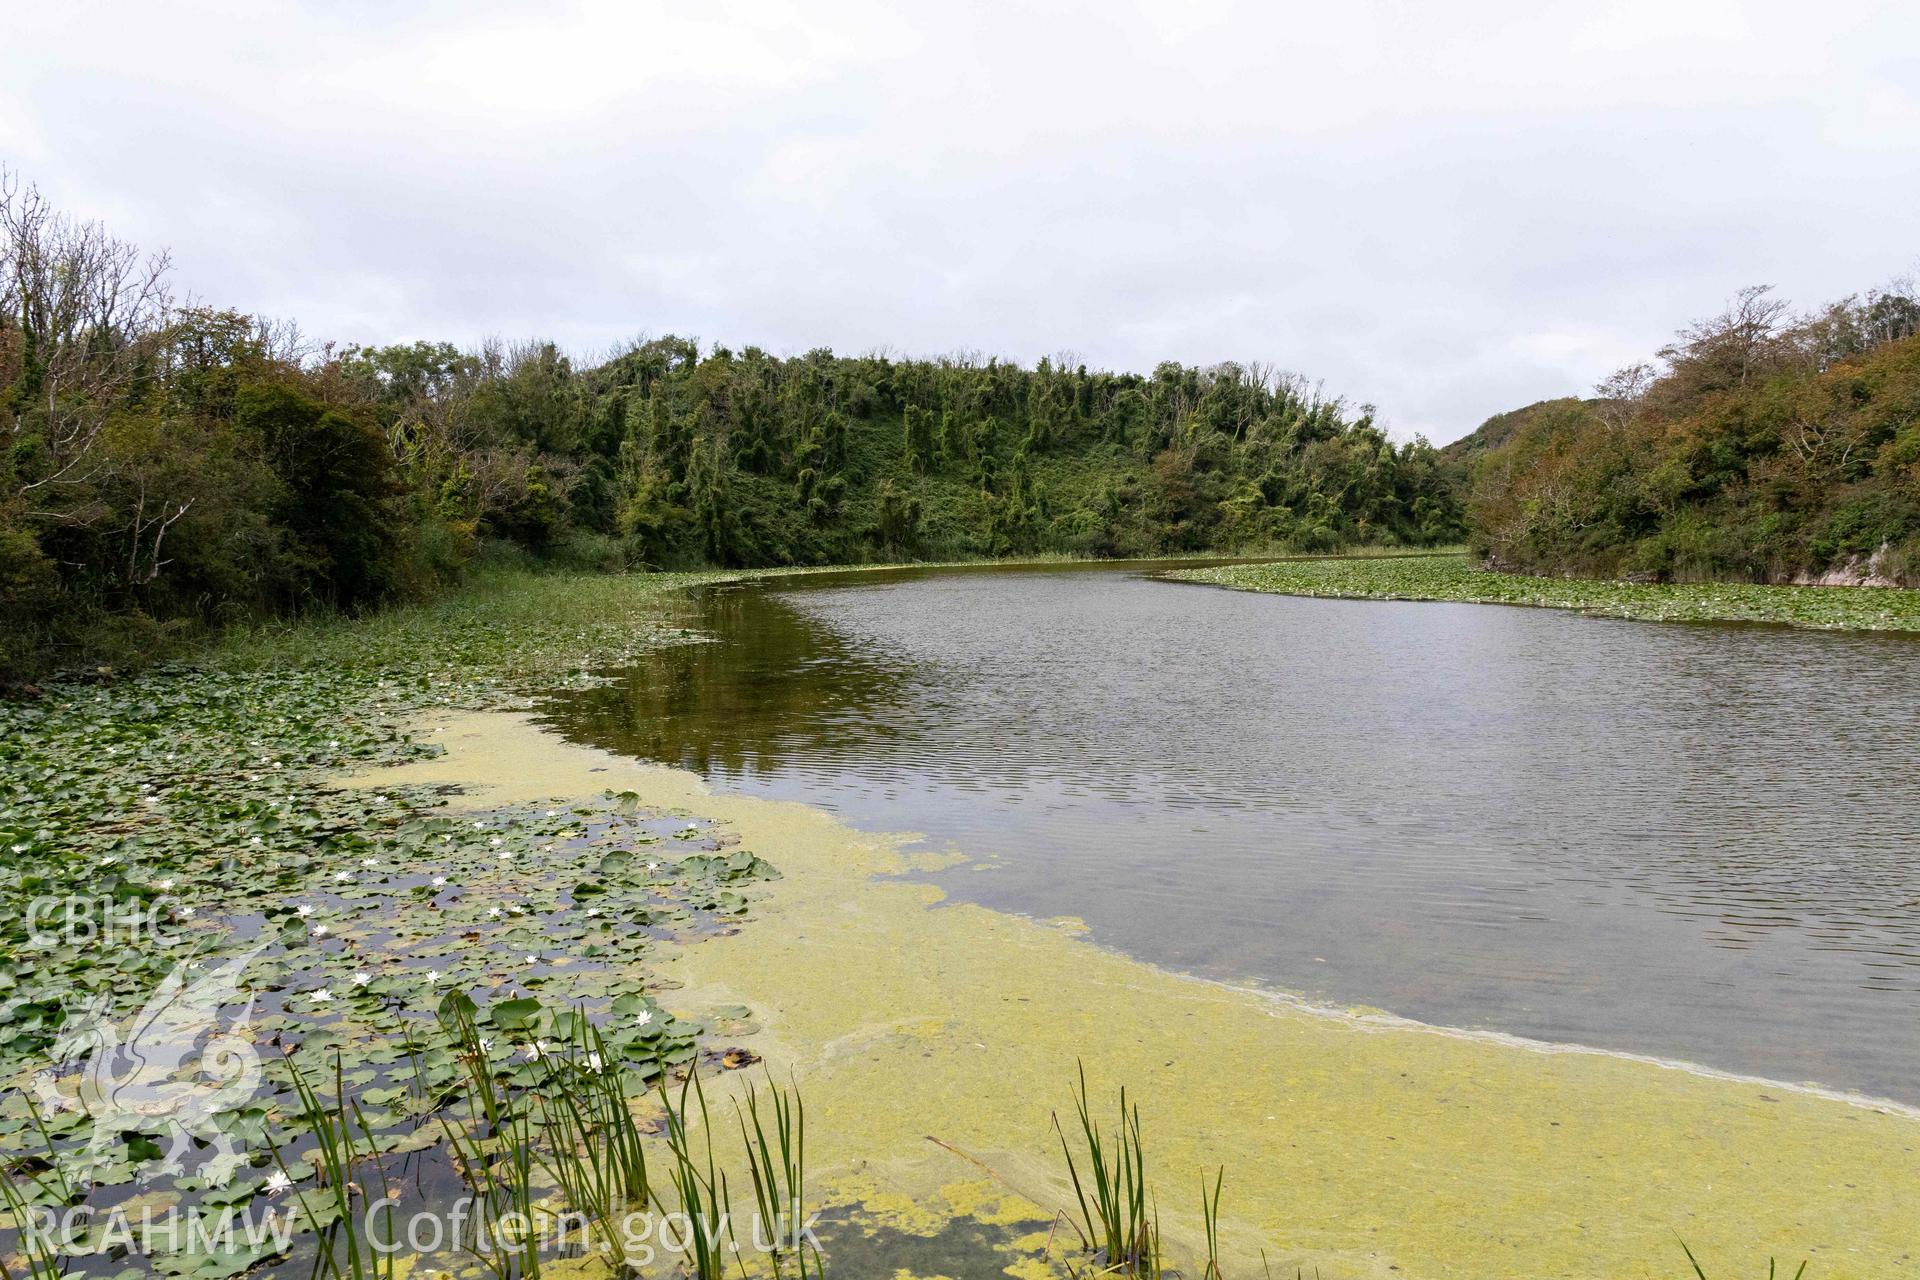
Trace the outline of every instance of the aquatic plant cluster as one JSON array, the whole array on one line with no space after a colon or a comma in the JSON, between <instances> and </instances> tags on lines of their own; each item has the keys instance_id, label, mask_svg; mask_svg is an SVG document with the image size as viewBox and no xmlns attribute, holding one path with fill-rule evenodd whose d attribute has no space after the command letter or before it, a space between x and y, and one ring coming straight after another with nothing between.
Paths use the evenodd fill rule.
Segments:
<instances>
[{"instance_id":1,"label":"aquatic plant cluster","mask_svg":"<svg viewBox=\"0 0 1920 1280\"><path fill-rule=\"evenodd\" d=\"M1764 623L1833 630L1920 631L1920 592L1896 588L1775 586L1733 583L1642 583L1519 575L1485 569L1465 554L1367 559L1326 559L1171 571L1166 577L1254 591L1317 597L1487 603L1571 609L1598 615L1651 621Z\"/></svg>"},{"instance_id":2,"label":"aquatic plant cluster","mask_svg":"<svg viewBox=\"0 0 1920 1280\"><path fill-rule=\"evenodd\" d=\"M0 1078L0 1272L31 1277L168 1275L215 1280L264 1267L326 1277L720 1274L823 1275L806 1196L806 1117L799 1091L768 1080L734 1095L733 1116L709 1109L705 1080L756 1060L728 1042L753 1030L751 1010L738 1006L671 1011L650 962L656 945L732 928L776 870L711 823L642 809L630 792L565 805L517 804L451 814L436 788L329 786L331 775L439 753L431 732L414 732L433 712L524 705L534 691L587 680L656 646L700 641L668 623L670 597L706 575L624 578L504 575L455 601L238 638L197 665L53 687L34 700L0 704L0 981ZM1159 1234L1160 1188L1146 1161L1141 1112L1122 1092L1116 1128L1097 1121L1083 1074L1058 1137L1073 1196L1038 1267L1047 1274L1220 1277L1221 1169L1199 1187L1204 1239L1191 1271L1172 1271ZM197 1062L146 1052L179 1047L183 1028ZM1320 571L1398 568L1324 563ZM128 1227L160 1216L160 1234Z\"/></svg>"},{"instance_id":3,"label":"aquatic plant cluster","mask_svg":"<svg viewBox=\"0 0 1920 1280\"><path fill-rule=\"evenodd\" d=\"M518 578L459 601L389 615L378 624L319 626L237 642L196 666L155 670L128 681L62 684L0 709L0 1076L7 1086L0 1141L14 1211L182 1207L236 1216L281 1194L299 1232L338 1221L342 1210L306 1155L329 1146L318 1116L351 1103L354 1140L389 1156L428 1151L447 1135L437 1117L455 1083L477 1070L506 1091L537 1086L590 1034L595 1067L636 1085L693 1061L700 1036L747 1026L737 1006L680 1019L660 1006L647 955L662 941L730 927L774 868L706 823L640 810L629 794L565 808L521 805L451 816L434 790L333 788L326 776L440 751L407 728L426 710L521 705L526 692L691 636L657 622L659 601L692 577L600 580L589 614L553 579ZM215 1277L244 1269L279 1247L270 1239L223 1250L195 1240L151 1260L163 1274ZM113 1244L82 1228L68 1242L76 1256ZM463 1043L447 1012L466 1001L475 1035Z\"/></svg>"}]
</instances>

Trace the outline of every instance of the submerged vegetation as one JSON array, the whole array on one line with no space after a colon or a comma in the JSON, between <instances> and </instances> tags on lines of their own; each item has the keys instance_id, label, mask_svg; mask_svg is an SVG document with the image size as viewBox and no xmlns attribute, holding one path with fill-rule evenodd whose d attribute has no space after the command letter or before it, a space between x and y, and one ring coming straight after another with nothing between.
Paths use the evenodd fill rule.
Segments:
<instances>
[{"instance_id":1,"label":"submerged vegetation","mask_svg":"<svg viewBox=\"0 0 1920 1280\"><path fill-rule=\"evenodd\" d=\"M196 666L163 668L121 681L55 683L35 701L0 704L0 971L1 1183L0 1264L23 1276L159 1274L213 1280L258 1269L327 1277L422 1276L413 1254L388 1251L368 1208L391 1203L395 1217L465 1197L482 1221L434 1266L497 1278L580 1274L585 1257L621 1258L613 1224L639 1207L709 1225L674 1260L635 1264L635 1274L736 1274L731 1252L693 1245L728 1216L790 1221L809 1212L807 1113L797 1088L747 1084L752 1008L682 1004L657 974L656 949L739 926L776 870L711 823L639 807L628 794L552 806L520 803L452 815L436 787L335 788L332 774L438 752L420 717L455 709L519 705L527 694L690 637L659 621L670 594L713 575L492 576L467 595L353 621L323 620L237 638ZM1222 1277L1219 1218L1227 1169L1206 1179L1192 1263L1167 1261L1139 1109L1127 1094L1117 1132L1097 1123L1084 1076L1061 1144L1075 1200L1057 1206L1085 1238L1079 1254L1056 1247L1041 1261L1064 1273ZM257 1084L156 1117L133 1106L167 1081L143 1076L110 1051L174 975L232 1061L257 1063ZM103 1224L113 1208L175 1207L236 1229L132 1253ZM585 1223L566 1249L544 1253L501 1225L567 1211ZM811 1278L832 1270L806 1237L790 1235L759 1273ZM5 1227L45 1210L73 1211L74 1233L46 1242ZM181 1065L174 1038L136 1044L165 1077ZM48 899L99 906L57 918L34 908ZM707 1106L715 1079L734 1080L719 1108Z\"/></svg>"},{"instance_id":2,"label":"submerged vegetation","mask_svg":"<svg viewBox=\"0 0 1920 1280\"><path fill-rule=\"evenodd\" d=\"M1920 631L1920 593L1896 588L1776 586L1734 583L1665 584L1535 576L1489 570L1467 555L1302 560L1170 571L1164 577L1253 591L1314 597L1509 604L1571 609L1599 615L1652 621L1765 623L1834 630Z\"/></svg>"},{"instance_id":3,"label":"submerged vegetation","mask_svg":"<svg viewBox=\"0 0 1920 1280\"><path fill-rule=\"evenodd\" d=\"M434 593L480 558L516 555L580 568L774 566L1033 554L1145 555L1219 548L1456 542L1464 532L1452 478L1426 443L1394 444L1372 418L1264 364L1160 365L1149 374L1101 372L1065 356L1026 367L991 357L777 356L671 336L642 341L581 364L549 343L318 348L285 323L173 301L166 261L62 215L15 176L0 174L0 680L76 663L141 659L175 635L318 609L352 612Z\"/></svg>"},{"instance_id":4,"label":"submerged vegetation","mask_svg":"<svg viewBox=\"0 0 1920 1280\"><path fill-rule=\"evenodd\" d=\"M265 1206L297 1234L336 1228L344 1194L323 1176L331 1150L347 1143L396 1158L444 1150L447 1091L482 1078L519 1091L538 1084L584 1042L606 1071L641 1082L700 1065L700 1037L745 1024L737 1007L678 1016L660 1004L648 957L665 942L732 927L774 868L705 823L637 809L629 796L549 808L522 804L449 817L445 796L427 788L339 789L325 780L339 772L438 752L408 729L425 710L509 705L580 670L687 637L656 622L661 597L695 577L602 578L589 607L556 578L492 579L485 590L358 624L319 624L239 641L193 668L164 668L119 684L63 683L0 710L0 1076L7 1084L0 1149L22 1207L100 1213L122 1203L183 1205L227 1221ZM244 1270L282 1249L272 1235L218 1247L187 1237L151 1260L165 1274L217 1277ZM83 1228L69 1245L83 1259L113 1245ZM216 1081L174 1078L196 1061L224 1064ZM603 1106L576 1121L600 1132L610 1115Z\"/></svg>"},{"instance_id":5,"label":"submerged vegetation","mask_svg":"<svg viewBox=\"0 0 1920 1280\"><path fill-rule=\"evenodd\" d=\"M1625 370L1592 401L1555 401L1497 420L1443 457L1277 369L1237 364L1106 373L1072 360L779 356L665 336L578 365L552 344L314 348L286 325L172 301L166 267L0 175L0 684L48 683L0 707L0 1276L140 1275L125 1244L94 1222L109 1210L187 1209L221 1223L277 1208L286 1232L134 1250L152 1273L218 1280L298 1255L313 1277L402 1277L425 1255L467 1274L522 1280L597 1253L617 1276L651 1267L620 1228L636 1211L681 1215L692 1227L671 1265L702 1279L744 1270L737 1210L791 1226L806 1210L806 1115L797 1085L736 1087L731 1127L708 1108L707 1083L758 1060L727 1041L754 1028L751 1008L678 1005L654 964L663 948L735 929L780 872L719 825L641 807L635 794L460 812L434 787L344 788L334 775L437 753L424 714L510 705L691 637L662 621L668 595L739 568L1016 555L1177 555L1216 548L1448 547L1467 532L1461 477L1470 473L1475 551L1540 577L1491 570L1458 553L1178 570L1179 579L1290 594L1543 605L1632 618L1920 631L1920 595L1904 590L1681 584L1711 578L1920 580L1920 302L1895 289L1793 323L1759 290L1663 352L1667 371ZM1138 1110L1122 1091L1116 1129L1097 1122L1082 1073L1072 1129L1056 1122L1081 1250L1066 1272L1157 1280L1170 1275ZM489 1224L576 1213L584 1236L557 1248L501 1228L402 1259L371 1234L369 1206L418 1207L465 1195ZM808 1238L780 1233L754 1274L817 1278L827 1261ZM1200 1280L1222 1280L1219 1215L1227 1170L1202 1180ZM187 664L116 673L218 630L226 643ZM20 1230L46 1210L79 1224L55 1240Z\"/></svg>"}]
</instances>

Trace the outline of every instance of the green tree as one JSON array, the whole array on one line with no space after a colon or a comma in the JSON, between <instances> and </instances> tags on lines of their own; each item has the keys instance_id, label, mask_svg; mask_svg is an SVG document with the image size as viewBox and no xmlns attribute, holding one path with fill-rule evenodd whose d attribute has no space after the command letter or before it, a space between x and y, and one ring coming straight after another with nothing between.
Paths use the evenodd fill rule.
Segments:
<instances>
[{"instance_id":1,"label":"green tree","mask_svg":"<svg viewBox=\"0 0 1920 1280\"><path fill-rule=\"evenodd\" d=\"M391 596L400 585L399 520L393 501L398 491L385 438L375 427L325 405L291 386L271 383L240 386L236 400L236 423L256 440L281 487L273 518L288 531L307 574L300 593L344 609L360 608Z\"/></svg>"}]
</instances>

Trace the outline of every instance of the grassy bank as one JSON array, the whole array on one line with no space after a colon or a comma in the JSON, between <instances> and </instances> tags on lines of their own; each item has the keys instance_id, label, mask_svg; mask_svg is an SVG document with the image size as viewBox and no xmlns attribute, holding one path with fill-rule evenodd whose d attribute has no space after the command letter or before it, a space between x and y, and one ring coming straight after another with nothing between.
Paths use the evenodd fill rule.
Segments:
<instances>
[{"instance_id":1,"label":"grassy bank","mask_svg":"<svg viewBox=\"0 0 1920 1280\"><path fill-rule=\"evenodd\" d=\"M1376 559L1315 560L1172 571L1167 577L1251 591L1316 597L1484 603L1572 609L1600 615L1650 621L1764 623L1833 630L1920 631L1920 591L1885 588L1767 586L1744 584L1641 584L1613 581L1535 577L1485 570L1464 554L1449 554Z\"/></svg>"},{"instance_id":2,"label":"grassy bank","mask_svg":"<svg viewBox=\"0 0 1920 1280\"><path fill-rule=\"evenodd\" d=\"M354 614L323 610L214 627L185 624L129 632L118 641L71 645L56 658L11 671L0 662L0 701L31 692L37 686L109 674L123 679L162 665L221 670L269 669L290 664L365 666L412 662L422 645L453 644L449 654L492 678L505 674L523 678L565 667L578 645L567 643L566 627L594 636L602 658L617 658L629 649L617 634L633 620L650 629L658 620L654 602L697 583L801 574L970 567L1123 564L1125 560L1079 552L1053 551L1032 554L741 569L701 569L667 572L625 571L617 554L536 558L494 542L484 564L420 598ZM1220 550L1171 552L1151 558L1159 562L1278 559L1304 554L1290 543L1260 543ZM1311 553L1326 558L1418 556L1465 551L1463 547L1423 548L1364 543Z\"/></svg>"}]
</instances>

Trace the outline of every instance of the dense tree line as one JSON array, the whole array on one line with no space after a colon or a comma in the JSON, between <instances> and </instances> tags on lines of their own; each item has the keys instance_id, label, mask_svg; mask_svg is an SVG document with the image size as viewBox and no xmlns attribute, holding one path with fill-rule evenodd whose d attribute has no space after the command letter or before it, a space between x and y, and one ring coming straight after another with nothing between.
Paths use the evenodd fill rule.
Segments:
<instances>
[{"instance_id":1,"label":"dense tree line","mask_svg":"<svg viewBox=\"0 0 1920 1280\"><path fill-rule=\"evenodd\" d=\"M1722 314L1685 328L1659 355L1661 366L1633 365L1600 384L1593 398L1550 401L1497 417L1446 451L1450 462L1469 471L1475 545L1499 564L1528 571L1678 580L1881 581L1920 586L1920 295L1909 281L1796 317L1767 288L1744 289Z\"/></svg>"},{"instance_id":2,"label":"dense tree line","mask_svg":"<svg viewBox=\"0 0 1920 1280\"><path fill-rule=\"evenodd\" d=\"M540 548L572 531L612 536L644 564L745 566L1064 551L1116 556L1280 543L1318 548L1353 541L1433 541L1459 535L1459 510L1430 447L1394 444L1367 418L1269 371L1228 364L1203 370L1165 363L1150 376L1094 372L1045 360L1030 369L997 360L849 358L821 350L788 359L668 337L639 343L602 363L577 371L550 344L466 354L442 345L350 350L340 364L362 384L409 471L430 479L443 515L472 528Z\"/></svg>"},{"instance_id":3,"label":"dense tree line","mask_svg":"<svg viewBox=\"0 0 1920 1280\"><path fill-rule=\"evenodd\" d=\"M1462 514L1450 474L1425 442L1395 445L1370 418L1269 367L1161 365L1149 375L1092 371L1077 362L841 357L824 350L787 358L667 337L633 343L604 360L580 366L550 343L312 348L293 329L232 312L174 304L166 262L61 214L15 177L0 176L0 672L152 651L167 634L319 607L353 611L433 590L499 547L580 566L748 566L1067 552L1106 556L1268 546L1314 549L1359 542L1440 543L1463 535Z\"/></svg>"}]
</instances>

